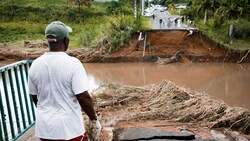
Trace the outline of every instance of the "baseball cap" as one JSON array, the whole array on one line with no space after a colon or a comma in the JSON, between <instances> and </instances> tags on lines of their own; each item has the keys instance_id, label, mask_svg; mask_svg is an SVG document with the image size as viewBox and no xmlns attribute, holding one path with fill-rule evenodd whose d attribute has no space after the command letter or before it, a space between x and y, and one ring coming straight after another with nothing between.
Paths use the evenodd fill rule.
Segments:
<instances>
[{"instance_id":1,"label":"baseball cap","mask_svg":"<svg viewBox=\"0 0 250 141\"><path fill-rule=\"evenodd\" d=\"M67 36L68 36L69 33L72 32L72 28L68 26L66 26L63 22L59 21L55 21L51 23L46 27L45 31L45 35L49 43L50 42L58 42L56 41L62 39Z\"/></svg>"}]
</instances>

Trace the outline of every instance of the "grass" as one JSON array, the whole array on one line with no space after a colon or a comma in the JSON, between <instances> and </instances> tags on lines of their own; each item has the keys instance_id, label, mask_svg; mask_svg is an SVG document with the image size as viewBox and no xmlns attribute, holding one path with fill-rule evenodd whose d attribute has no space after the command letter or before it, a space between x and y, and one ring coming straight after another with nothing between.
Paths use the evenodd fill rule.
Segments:
<instances>
[{"instance_id":1,"label":"grass","mask_svg":"<svg viewBox=\"0 0 250 141\"><path fill-rule=\"evenodd\" d=\"M240 38L238 37L237 39L236 36L233 40L233 44L229 44L228 41L228 39L229 23L225 23L223 24L219 27L214 27L214 24L215 20L213 19L209 19L207 25L205 25L204 26L203 21L202 19L200 20L196 20L195 22L199 29L210 38L219 43L223 45L228 48L235 50L244 51L250 49L250 37ZM239 23L238 25L240 28L240 24L244 25L248 23ZM246 27L245 25L245 30L250 27ZM239 30L238 32L240 32ZM237 31L236 32L237 34Z\"/></svg>"},{"instance_id":2,"label":"grass","mask_svg":"<svg viewBox=\"0 0 250 141\"><path fill-rule=\"evenodd\" d=\"M233 40L233 44L228 47L236 50L244 51L250 49L250 37L247 37L249 38L242 40L244 39L237 39Z\"/></svg>"},{"instance_id":3,"label":"grass","mask_svg":"<svg viewBox=\"0 0 250 141\"><path fill-rule=\"evenodd\" d=\"M152 29L152 22L151 18L141 17L140 22L142 31L143 30L148 30Z\"/></svg>"},{"instance_id":4,"label":"grass","mask_svg":"<svg viewBox=\"0 0 250 141\"><path fill-rule=\"evenodd\" d=\"M6 44L17 41L24 40L32 40L36 39L41 38L44 36L44 30L46 26L45 24L37 23L30 23L25 21L23 22L0 22L0 43L6 43Z\"/></svg>"},{"instance_id":5,"label":"grass","mask_svg":"<svg viewBox=\"0 0 250 141\"><path fill-rule=\"evenodd\" d=\"M47 25L52 21L59 20L72 27L73 31L70 35L70 48L89 47L95 47L102 37L114 35L111 30L111 23L116 22L118 29L121 23L116 21L119 21L120 16L115 15L108 13L106 9L110 6L110 2L102 3L92 2L92 6L93 7L89 8L82 6L79 9L78 5L69 4L64 0L42 0L44 1L38 0L0 0L0 44L13 45L21 46L24 40L45 40L44 31ZM125 19L129 19L129 21L133 21L133 18L131 19L129 14L122 15ZM133 11L133 7L130 8L130 10Z\"/></svg>"}]
</instances>

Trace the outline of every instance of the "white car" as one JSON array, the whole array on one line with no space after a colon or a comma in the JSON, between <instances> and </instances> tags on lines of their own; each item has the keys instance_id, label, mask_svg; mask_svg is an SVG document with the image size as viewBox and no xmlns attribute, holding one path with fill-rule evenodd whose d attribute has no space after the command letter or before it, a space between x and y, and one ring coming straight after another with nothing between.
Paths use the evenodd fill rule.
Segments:
<instances>
[{"instance_id":1,"label":"white car","mask_svg":"<svg viewBox=\"0 0 250 141\"><path fill-rule=\"evenodd\" d=\"M188 8L184 5L180 5L180 6L175 7L178 9L184 9Z\"/></svg>"},{"instance_id":2,"label":"white car","mask_svg":"<svg viewBox=\"0 0 250 141\"><path fill-rule=\"evenodd\" d=\"M161 8L157 8L161 11L159 12L163 12L168 9L165 7L159 7Z\"/></svg>"},{"instance_id":3,"label":"white car","mask_svg":"<svg viewBox=\"0 0 250 141\"><path fill-rule=\"evenodd\" d=\"M150 17L154 14L152 13L150 13L146 12L144 14L145 17Z\"/></svg>"},{"instance_id":4,"label":"white car","mask_svg":"<svg viewBox=\"0 0 250 141\"><path fill-rule=\"evenodd\" d=\"M164 12L166 10L162 8L161 7L160 12Z\"/></svg>"}]
</instances>

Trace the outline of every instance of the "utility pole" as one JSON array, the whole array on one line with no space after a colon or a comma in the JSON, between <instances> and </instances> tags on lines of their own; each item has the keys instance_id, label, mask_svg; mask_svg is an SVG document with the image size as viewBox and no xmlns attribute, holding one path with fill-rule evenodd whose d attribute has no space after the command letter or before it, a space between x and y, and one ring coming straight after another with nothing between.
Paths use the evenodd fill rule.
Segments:
<instances>
[{"instance_id":1,"label":"utility pole","mask_svg":"<svg viewBox=\"0 0 250 141\"><path fill-rule=\"evenodd\" d=\"M141 13L143 17L144 13L145 1L146 0L141 0L141 9L142 13Z\"/></svg>"},{"instance_id":2,"label":"utility pole","mask_svg":"<svg viewBox=\"0 0 250 141\"><path fill-rule=\"evenodd\" d=\"M134 17L136 20L137 16L137 0L134 0Z\"/></svg>"}]
</instances>

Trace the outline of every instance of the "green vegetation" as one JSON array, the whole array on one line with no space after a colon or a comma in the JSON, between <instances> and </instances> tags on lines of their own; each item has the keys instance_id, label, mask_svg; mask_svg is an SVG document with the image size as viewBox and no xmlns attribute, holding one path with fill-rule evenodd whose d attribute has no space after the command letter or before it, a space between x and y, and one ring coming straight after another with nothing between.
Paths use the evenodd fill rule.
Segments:
<instances>
[{"instance_id":1,"label":"green vegetation","mask_svg":"<svg viewBox=\"0 0 250 141\"><path fill-rule=\"evenodd\" d=\"M140 26L136 25L139 20L135 21L133 15L134 10L133 7L133 1L129 2L125 0L120 0L117 2L106 2L104 3L92 2L90 7L89 2L85 7L84 3L79 5L79 3L74 4L73 0L0 0L0 43L8 44L19 43L25 40L45 40L44 34L44 30L48 23L58 20L72 27L73 31L70 35L70 48L85 47L90 47L95 48L103 39L107 39L110 47L110 51L114 51L120 46L128 41L133 31Z\"/></svg>"},{"instance_id":2,"label":"green vegetation","mask_svg":"<svg viewBox=\"0 0 250 141\"><path fill-rule=\"evenodd\" d=\"M214 40L226 46L235 50L245 50L250 49L250 21L250 1L246 0L229 0L231 1L223 0L197 0L191 1L188 1L188 9L182 11L183 15L190 19L194 19L196 26L198 26L201 31Z\"/></svg>"},{"instance_id":3,"label":"green vegetation","mask_svg":"<svg viewBox=\"0 0 250 141\"><path fill-rule=\"evenodd\" d=\"M92 2L90 4L90 0L24 0L0 0L0 43L5 44L15 44L19 45L25 40L45 40L44 34L44 30L47 24L55 20L59 20L72 27L74 32L70 34L71 39L70 48L87 47L93 48L100 47L99 44L105 40L109 51L115 51L122 45L127 42L134 31L139 30L146 30L151 29L152 25L150 19L139 16L135 21L134 16L134 1L122 0L102 3ZM180 15L185 15L185 18L194 19L196 26L205 34L214 40L230 48L241 50L249 49L250 40L250 1L248 0L185 0L154 0L153 3L168 6L172 14L179 14L179 11L174 8L175 4L180 3L186 3L188 7L187 9L181 11ZM139 0L137 0L138 6L138 15L140 15Z\"/></svg>"},{"instance_id":4,"label":"green vegetation","mask_svg":"<svg viewBox=\"0 0 250 141\"><path fill-rule=\"evenodd\" d=\"M137 28L143 30L148 30L152 29L152 22L150 18L140 17L140 20L136 21L139 23L136 25L140 26Z\"/></svg>"},{"instance_id":5,"label":"green vegetation","mask_svg":"<svg viewBox=\"0 0 250 141\"><path fill-rule=\"evenodd\" d=\"M222 44L227 47L237 50L245 50L250 49L250 1L248 0L153 0L152 3L156 4L160 4L168 7L168 11L172 14L179 14L179 11L175 7L176 4L185 3L188 8L181 11L180 15L184 15L187 19L194 20L195 25L205 34L217 42Z\"/></svg>"}]
</instances>

